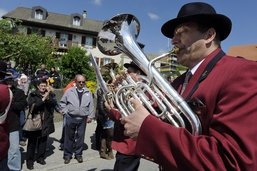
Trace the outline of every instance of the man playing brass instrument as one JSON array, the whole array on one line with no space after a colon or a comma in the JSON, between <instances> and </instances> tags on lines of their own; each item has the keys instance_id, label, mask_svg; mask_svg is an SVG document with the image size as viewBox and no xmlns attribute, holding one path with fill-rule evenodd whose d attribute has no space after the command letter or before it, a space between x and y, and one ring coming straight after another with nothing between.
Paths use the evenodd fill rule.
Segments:
<instances>
[{"instance_id":1,"label":"man playing brass instrument","mask_svg":"<svg viewBox=\"0 0 257 171\"><path fill-rule=\"evenodd\" d=\"M137 171L140 163L140 157L139 155L135 155L135 151L136 141L127 136L124 136L123 132L124 128L120 121L121 115L121 114L111 101L108 102L105 102L105 106L109 114L107 115L115 122L114 127L114 133L112 145L113 149L117 151L116 155L116 159L113 171L119 171L123 170L130 171ZM139 67L133 62L129 63L125 63L124 66L127 70L127 74L128 74L132 77L134 81L139 81L140 77L143 73ZM124 79L123 75L120 76L120 77L115 80L114 84L116 85L121 83L122 79Z\"/></svg>"},{"instance_id":2,"label":"man playing brass instrument","mask_svg":"<svg viewBox=\"0 0 257 171\"><path fill-rule=\"evenodd\" d=\"M200 171L213 170L217 171L232 170L257 170L257 128L255 124L257 117L257 63L241 58L231 57L225 54L221 48L221 41L225 40L230 33L232 24L229 18L221 14L217 14L215 10L211 5L200 2L194 2L183 5L176 18L170 20L162 26L162 33L167 37L172 39L172 44L180 49L177 54L178 63L188 67L192 75L185 89L181 95L186 101L193 101L196 99L202 103L195 106L197 113L202 125L202 135L194 135L184 128L178 128L163 122L149 113L137 100L132 100L136 110L129 116L122 118L125 129L124 134L137 139L136 150L136 154L149 157L155 162L161 165L164 170L195 170ZM184 82L186 74L184 74L173 81L173 87L180 91Z\"/></svg>"}]
</instances>

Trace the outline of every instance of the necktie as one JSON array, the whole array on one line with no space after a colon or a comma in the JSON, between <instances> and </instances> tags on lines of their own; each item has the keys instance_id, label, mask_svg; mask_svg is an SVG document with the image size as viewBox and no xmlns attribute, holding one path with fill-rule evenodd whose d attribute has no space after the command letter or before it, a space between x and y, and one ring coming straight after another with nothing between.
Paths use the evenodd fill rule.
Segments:
<instances>
[{"instance_id":1,"label":"necktie","mask_svg":"<svg viewBox=\"0 0 257 171\"><path fill-rule=\"evenodd\" d=\"M182 86L181 93L179 94L183 94L184 91L188 83L192 76L191 70L190 72L189 70L186 74L184 82Z\"/></svg>"}]
</instances>

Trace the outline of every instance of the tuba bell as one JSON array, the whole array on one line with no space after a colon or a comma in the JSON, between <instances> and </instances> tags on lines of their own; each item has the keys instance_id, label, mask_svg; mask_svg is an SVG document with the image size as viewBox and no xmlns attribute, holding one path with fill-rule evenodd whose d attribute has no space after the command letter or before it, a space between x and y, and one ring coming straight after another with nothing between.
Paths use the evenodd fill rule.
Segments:
<instances>
[{"instance_id":1,"label":"tuba bell","mask_svg":"<svg viewBox=\"0 0 257 171\"><path fill-rule=\"evenodd\" d=\"M177 127L182 127L186 128L186 123L190 125L190 128L188 128L192 134L196 135L201 134L201 125L199 119L184 100L170 84L167 80L163 78L157 69L155 68L141 49L136 41L140 31L140 24L137 18L130 14L121 14L116 16L105 22L101 30L98 35L97 42L98 48L103 54L113 56L122 53L126 54L131 60L135 62L138 67L147 75L147 77L144 82L132 83L123 86L118 89L115 95L115 103L121 112L124 117L130 114L125 110L123 109L130 105L130 112L133 112L133 107L132 109L129 100L131 96L135 96L137 94L136 98L140 99L142 103L146 106L143 102L147 102L147 100L142 100L142 93L146 91L150 93L155 99L163 110L160 114L155 111L155 116L156 116L163 120L167 120L173 125ZM172 49L172 55L175 55L177 49Z\"/></svg>"}]
</instances>

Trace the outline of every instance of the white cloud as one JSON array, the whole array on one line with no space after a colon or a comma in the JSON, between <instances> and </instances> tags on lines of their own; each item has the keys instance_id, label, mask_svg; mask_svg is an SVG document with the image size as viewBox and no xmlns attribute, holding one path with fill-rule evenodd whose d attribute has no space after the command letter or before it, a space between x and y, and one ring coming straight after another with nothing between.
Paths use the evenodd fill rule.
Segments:
<instances>
[{"instance_id":1,"label":"white cloud","mask_svg":"<svg viewBox=\"0 0 257 171\"><path fill-rule=\"evenodd\" d=\"M96 5L101 5L102 4L102 0L95 0L92 2Z\"/></svg>"},{"instance_id":2,"label":"white cloud","mask_svg":"<svg viewBox=\"0 0 257 171\"><path fill-rule=\"evenodd\" d=\"M0 17L1 17L9 11L7 11L5 10L0 8Z\"/></svg>"},{"instance_id":3,"label":"white cloud","mask_svg":"<svg viewBox=\"0 0 257 171\"><path fill-rule=\"evenodd\" d=\"M149 13L147 14L151 20L158 20L160 17L156 14L151 12L147 12Z\"/></svg>"}]
</instances>

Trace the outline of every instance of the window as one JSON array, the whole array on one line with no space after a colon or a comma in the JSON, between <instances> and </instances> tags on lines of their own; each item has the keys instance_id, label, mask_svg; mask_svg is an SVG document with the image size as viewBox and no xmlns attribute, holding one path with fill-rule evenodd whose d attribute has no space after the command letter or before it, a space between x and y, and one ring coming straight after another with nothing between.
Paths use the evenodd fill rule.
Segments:
<instances>
[{"instance_id":1,"label":"window","mask_svg":"<svg viewBox=\"0 0 257 171\"><path fill-rule=\"evenodd\" d=\"M42 29L34 27L28 27L27 30L27 34L35 34L40 35L44 37L46 33L46 31Z\"/></svg>"},{"instance_id":2,"label":"window","mask_svg":"<svg viewBox=\"0 0 257 171\"><path fill-rule=\"evenodd\" d=\"M31 28L27 28L27 34L31 34L32 32Z\"/></svg>"},{"instance_id":3,"label":"window","mask_svg":"<svg viewBox=\"0 0 257 171\"><path fill-rule=\"evenodd\" d=\"M76 26L80 26L81 24L80 25L81 22L80 17L76 16L74 17L73 18L73 25Z\"/></svg>"},{"instance_id":4,"label":"window","mask_svg":"<svg viewBox=\"0 0 257 171\"><path fill-rule=\"evenodd\" d=\"M114 59L108 58L109 57L97 58L97 61L100 60L100 66L103 66L109 63L114 63ZM97 63L98 63L98 62Z\"/></svg>"},{"instance_id":5,"label":"window","mask_svg":"<svg viewBox=\"0 0 257 171\"><path fill-rule=\"evenodd\" d=\"M93 38L91 37L86 37L85 45L87 46L91 46L92 48L93 44Z\"/></svg>"},{"instance_id":6,"label":"window","mask_svg":"<svg viewBox=\"0 0 257 171\"><path fill-rule=\"evenodd\" d=\"M56 38L59 39L60 37L60 32L56 32Z\"/></svg>"},{"instance_id":7,"label":"window","mask_svg":"<svg viewBox=\"0 0 257 171\"><path fill-rule=\"evenodd\" d=\"M40 35L43 37L45 37L46 31L44 30L40 30Z\"/></svg>"},{"instance_id":8,"label":"window","mask_svg":"<svg viewBox=\"0 0 257 171\"><path fill-rule=\"evenodd\" d=\"M69 34L61 33L60 36L59 43L60 47L67 47L68 35Z\"/></svg>"},{"instance_id":9,"label":"window","mask_svg":"<svg viewBox=\"0 0 257 171\"><path fill-rule=\"evenodd\" d=\"M43 8L40 6L34 6L36 7L32 7L31 15L31 19L32 18L40 20L46 20L46 19L48 15L47 10Z\"/></svg>"},{"instance_id":10,"label":"window","mask_svg":"<svg viewBox=\"0 0 257 171\"><path fill-rule=\"evenodd\" d=\"M96 46L96 38L91 36L82 36L81 41L81 45L84 46L89 47L87 48L92 48Z\"/></svg>"},{"instance_id":11,"label":"window","mask_svg":"<svg viewBox=\"0 0 257 171\"><path fill-rule=\"evenodd\" d=\"M83 45L85 45L86 37L84 36L82 36L81 43Z\"/></svg>"},{"instance_id":12,"label":"window","mask_svg":"<svg viewBox=\"0 0 257 171\"><path fill-rule=\"evenodd\" d=\"M109 63L111 63L111 59L109 58L103 58L103 65L105 65Z\"/></svg>"},{"instance_id":13,"label":"window","mask_svg":"<svg viewBox=\"0 0 257 171\"><path fill-rule=\"evenodd\" d=\"M35 11L35 19L43 20L43 11L39 9Z\"/></svg>"},{"instance_id":14,"label":"window","mask_svg":"<svg viewBox=\"0 0 257 171\"><path fill-rule=\"evenodd\" d=\"M72 34L68 34L68 40L72 41L72 36L73 38Z\"/></svg>"}]
</instances>

